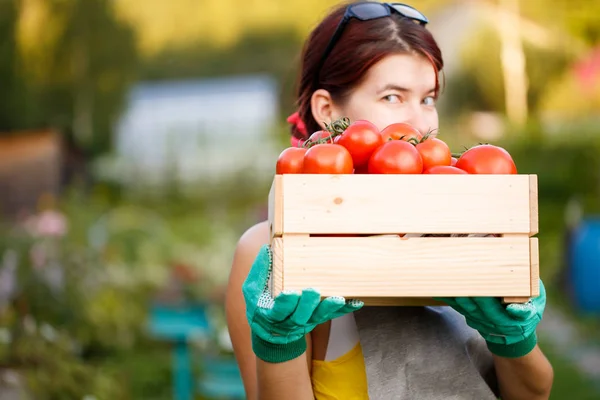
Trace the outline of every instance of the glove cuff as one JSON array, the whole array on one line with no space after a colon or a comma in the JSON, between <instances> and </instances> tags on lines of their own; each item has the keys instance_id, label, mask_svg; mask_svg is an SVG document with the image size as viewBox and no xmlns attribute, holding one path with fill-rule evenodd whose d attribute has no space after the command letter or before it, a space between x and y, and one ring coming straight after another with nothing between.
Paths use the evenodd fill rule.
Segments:
<instances>
[{"instance_id":1,"label":"glove cuff","mask_svg":"<svg viewBox=\"0 0 600 400\"><path fill-rule=\"evenodd\" d=\"M509 358L516 358L524 356L530 353L535 347L537 343L537 336L535 332L527 338L522 341L512 344L508 345L489 342L486 342L489 350L494 354L498 356Z\"/></svg>"},{"instance_id":2,"label":"glove cuff","mask_svg":"<svg viewBox=\"0 0 600 400\"><path fill-rule=\"evenodd\" d=\"M257 357L266 362L273 363L282 363L296 358L306 352L307 346L305 337L303 335L300 340L285 344L275 344L268 342L253 334L252 337L252 347L254 352Z\"/></svg>"}]
</instances>

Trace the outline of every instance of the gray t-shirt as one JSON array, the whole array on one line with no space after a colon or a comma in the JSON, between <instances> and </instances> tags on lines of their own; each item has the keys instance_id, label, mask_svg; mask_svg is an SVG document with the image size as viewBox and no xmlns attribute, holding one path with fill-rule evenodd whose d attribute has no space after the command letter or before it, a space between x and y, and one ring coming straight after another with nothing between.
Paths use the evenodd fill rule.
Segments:
<instances>
[{"instance_id":1,"label":"gray t-shirt","mask_svg":"<svg viewBox=\"0 0 600 400\"><path fill-rule=\"evenodd\" d=\"M464 317L449 307L365 307L354 314L364 355L368 382L369 398L375 400L495 400L499 397L492 355L487 348L483 339L479 333L466 325Z\"/></svg>"}]
</instances>

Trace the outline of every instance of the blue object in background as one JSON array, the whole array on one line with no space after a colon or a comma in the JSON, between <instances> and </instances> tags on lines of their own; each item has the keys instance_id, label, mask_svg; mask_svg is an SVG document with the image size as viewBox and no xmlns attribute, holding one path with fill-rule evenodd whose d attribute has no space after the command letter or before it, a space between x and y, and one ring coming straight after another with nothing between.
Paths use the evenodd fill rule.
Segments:
<instances>
[{"instance_id":1,"label":"blue object in background","mask_svg":"<svg viewBox=\"0 0 600 400\"><path fill-rule=\"evenodd\" d=\"M245 391L239 368L234 358L223 358L223 359L208 357L203 358L203 367L202 376L199 382L199 392L203 397L233 400L246 399Z\"/></svg>"},{"instance_id":2,"label":"blue object in background","mask_svg":"<svg viewBox=\"0 0 600 400\"><path fill-rule=\"evenodd\" d=\"M173 342L173 388L175 400L193 400L195 389L190 350L187 342L190 337L209 334L211 330L204 305L193 305L172 307L163 305L152 305L150 312L149 330L154 337Z\"/></svg>"},{"instance_id":3,"label":"blue object in background","mask_svg":"<svg viewBox=\"0 0 600 400\"><path fill-rule=\"evenodd\" d=\"M202 374L196 386L192 365L196 364L196 360L192 360L192 354L187 341L193 337L207 337L214 334L214 328L207 315L205 304L169 306L156 304L151 306L150 313L149 330L153 336L173 343L173 391L175 400L193 400L196 392L205 398L236 400L246 398L239 368L234 357L217 357L204 354L199 361L202 367Z\"/></svg>"},{"instance_id":4,"label":"blue object in background","mask_svg":"<svg viewBox=\"0 0 600 400\"><path fill-rule=\"evenodd\" d=\"M169 340L177 340L182 339L186 340L190 337L196 335L208 335L211 329L206 312L206 307L201 304L196 305L175 306L161 305L152 305L151 311L149 330L157 338Z\"/></svg>"},{"instance_id":5,"label":"blue object in background","mask_svg":"<svg viewBox=\"0 0 600 400\"><path fill-rule=\"evenodd\" d=\"M572 291L572 295L577 308L584 313L600 315L600 217L582 219L580 224L573 230L570 242L570 267Z\"/></svg>"}]
</instances>

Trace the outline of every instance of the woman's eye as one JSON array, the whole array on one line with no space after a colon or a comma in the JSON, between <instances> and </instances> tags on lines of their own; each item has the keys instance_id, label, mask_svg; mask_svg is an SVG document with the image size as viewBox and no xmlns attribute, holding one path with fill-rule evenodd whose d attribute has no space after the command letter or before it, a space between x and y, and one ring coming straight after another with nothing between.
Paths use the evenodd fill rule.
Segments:
<instances>
[{"instance_id":1,"label":"woman's eye","mask_svg":"<svg viewBox=\"0 0 600 400\"><path fill-rule=\"evenodd\" d=\"M397 103L401 102L401 100L399 96L394 94L392 94L384 97L384 100L390 103Z\"/></svg>"},{"instance_id":2,"label":"woman's eye","mask_svg":"<svg viewBox=\"0 0 600 400\"><path fill-rule=\"evenodd\" d=\"M433 96L429 96L423 99L423 103L428 106L435 106L435 98Z\"/></svg>"}]
</instances>

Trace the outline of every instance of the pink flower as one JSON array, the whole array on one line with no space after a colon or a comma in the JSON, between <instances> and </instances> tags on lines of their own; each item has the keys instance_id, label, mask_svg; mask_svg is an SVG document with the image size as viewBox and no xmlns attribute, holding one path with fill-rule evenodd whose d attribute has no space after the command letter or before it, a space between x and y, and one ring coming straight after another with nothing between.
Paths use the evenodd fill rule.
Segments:
<instances>
[{"instance_id":1,"label":"pink flower","mask_svg":"<svg viewBox=\"0 0 600 400\"><path fill-rule=\"evenodd\" d=\"M26 224L28 230L33 236L62 237L67 233L67 221L64 215L55 211L49 210L43 212L37 216L29 218Z\"/></svg>"}]
</instances>

